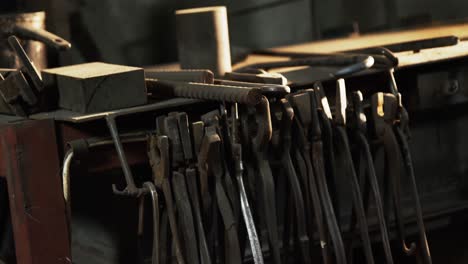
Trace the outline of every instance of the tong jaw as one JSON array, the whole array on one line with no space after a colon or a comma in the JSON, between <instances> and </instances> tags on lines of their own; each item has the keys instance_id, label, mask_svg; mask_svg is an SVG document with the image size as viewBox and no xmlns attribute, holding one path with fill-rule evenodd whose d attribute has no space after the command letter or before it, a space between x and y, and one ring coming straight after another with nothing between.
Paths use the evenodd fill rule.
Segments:
<instances>
[{"instance_id":1,"label":"tong jaw","mask_svg":"<svg viewBox=\"0 0 468 264\"><path fill-rule=\"evenodd\" d=\"M336 87L336 95L335 114L334 121L337 125L344 126L346 125L346 110L347 106L346 89L345 80L341 78L337 80Z\"/></svg>"},{"instance_id":2,"label":"tong jaw","mask_svg":"<svg viewBox=\"0 0 468 264\"><path fill-rule=\"evenodd\" d=\"M363 96L361 92L362 91L355 91L351 93L351 99L352 111L349 118L350 123L349 125L353 128L362 132L365 134L367 127L366 122L367 124L367 118L364 112L363 101Z\"/></svg>"},{"instance_id":3,"label":"tong jaw","mask_svg":"<svg viewBox=\"0 0 468 264\"><path fill-rule=\"evenodd\" d=\"M398 122L398 99L392 94L379 92L371 96L371 106L372 110L371 115L373 120L374 128L374 132L380 139L385 132L386 125L390 124L392 125Z\"/></svg>"},{"instance_id":4,"label":"tong jaw","mask_svg":"<svg viewBox=\"0 0 468 264\"><path fill-rule=\"evenodd\" d=\"M149 138L149 145L148 154L150 158L150 164L153 171L154 179L156 186L161 187L163 183L163 181L169 177L170 169L169 146L169 138L164 135L150 135Z\"/></svg>"}]
</instances>

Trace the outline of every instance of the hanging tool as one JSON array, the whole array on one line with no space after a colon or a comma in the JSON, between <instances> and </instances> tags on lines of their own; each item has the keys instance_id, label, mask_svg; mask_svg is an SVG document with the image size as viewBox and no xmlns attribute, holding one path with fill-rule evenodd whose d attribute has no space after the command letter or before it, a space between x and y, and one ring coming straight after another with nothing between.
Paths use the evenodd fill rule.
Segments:
<instances>
[{"instance_id":1,"label":"hanging tool","mask_svg":"<svg viewBox=\"0 0 468 264\"><path fill-rule=\"evenodd\" d=\"M267 227L267 231L271 254L274 264L281 264L278 226L277 223L276 200L275 191L275 184L268 159L268 149L272 133L272 129L269 104L268 99L263 95L261 101L255 108L255 119L251 119L247 116L241 116L241 120L244 118L249 121L248 124L244 124L243 129L251 129L256 128L256 131L248 133L248 140L245 144L251 144L254 158L259 175L258 178L260 185L260 199L262 206L264 219Z\"/></svg>"},{"instance_id":2,"label":"hanging tool","mask_svg":"<svg viewBox=\"0 0 468 264\"><path fill-rule=\"evenodd\" d=\"M335 162L334 148L332 124L332 113L328 101L321 83L314 83L314 89L315 101L311 100L313 106L312 108L317 110L312 112L314 117L317 121L312 124L316 124L312 132L316 133L312 135L317 141L317 156L323 159L324 171L324 178L325 176L329 191L332 195L331 199L338 223L340 223L340 209L337 190L336 188L337 184L336 161ZM320 168L320 165L315 166ZM318 154L322 152L322 155Z\"/></svg>"},{"instance_id":3,"label":"hanging tool","mask_svg":"<svg viewBox=\"0 0 468 264\"><path fill-rule=\"evenodd\" d=\"M353 134L353 138L356 140L360 154L359 163L361 167L364 166L364 172L371 186L374 200L377 211L377 215L386 262L388 264L392 264L393 260L389 238L387 226L385 219L381 193L373 162L373 159L370 147L366 137L367 133L367 119L363 109L363 97L361 91L356 91L351 93L352 113L349 117L349 126ZM361 181L361 186L363 185Z\"/></svg>"},{"instance_id":4,"label":"hanging tool","mask_svg":"<svg viewBox=\"0 0 468 264\"><path fill-rule=\"evenodd\" d=\"M195 166L194 167L195 156L193 152L193 147L190 130L188 122L188 117L186 113L178 113L177 118L185 161L187 166L185 173L189 196L192 203L192 209L197 232L198 246L201 263L211 264L211 260L205 234L205 229L204 229L199 198L199 190L197 182L197 174Z\"/></svg>"},{"instance_id":5,"label":"hanging tool","mask_svg":"<svg viewBox=\"0 0 468 264\"><path fill-rule=\"evenodd\" d=\"M380 121L381 125L376 123L376 129L382 130L380 133L386 149L387 162L392 164L388 165L389 174L393 181L395 216L403 249L406 254L411 255L416 252L416 244L412 243L410 247L406 246L405 230L404 225L400 198L401 194L400 188L401 162L403 160L407 175L410 179L411 191L415 205L416 216L420 243L419 247L421 250L424 263L432 263L432 261L428 244L424 225L422 209L420 204L414 171L407 141L408 134L402 131L408 131L408 118L407 113L401 105L401 98L399 94L382 94L380 93L373 96L373 113L376 119L375 123ZM391 155L396 156L393 159Z\"/></svg>"},{"instance_id":6,"label":"hanging tool","mask_svg":"<svg viewBox=\"0 0 468 264\"><path fill-rule=\"evenodd\" d=\"M333 247L336 255L337 263L346 263L346 257L345 250L336 214L337 207L334 208L330 194L327 179L330 175L326 175L324 160L324 153L322 143L322 134L318 117L318 109L314 96L316 91L309 90L301 96L303 103L297 104L303 107L297 107L296 112L303 117L303 121L310 120L302 126L308 128L310 131L308 135L311 141L311 151L310 151L313 173L316 177L317 195L321 198L317 201L321 202L322 208L327 225ZM328 247L327 238L324 239L322 234L321 243L321 247L324 248ZM301 113L306 109L310 109L306 115L307 112ZM327 102L326 97L323 101L323 103ZM305 157L309 157L306 153ZM314 180L314 178L309 179Z\"/></svg>"},{"instance_id":7,"label":"hanging tool","mask_svg":"<svg viewBox=\"0 0 468 264\"><path fill-rule=\"evenodd\" d=\"M199 158L199 163L207 167L209 172L211 172L215 178L215 191L217 206L222 217L224 228L226 245L225 246L225 258L224 263L232 264L241 263L242 260L237 232L237 224L234 216L232 207L222 183L225 171L223 167L225 163L222 161L221 140L218 134L215 126L210 126L205 128L205 135L202 144L202 149L204 148L208 149L207 156Z\"/></svg>"},{"instance_id":8,"label":"hanging tool","mask_svg":"<svg viewBox=\"0 0 468 264\"><path fill-rule=\"evenodd\" d=\"M420 244L419 246L422 252L425 263L432 263L432 260L426 234L423 218L423 214L418 192L414 170L410 151L408 145L408 139L410 138L409 119L408 113L402 103L402 96L399 92L394 74L394 67L388 68L388 72L390 80L390 89L392 94L396 96L398 100L397 121L394 125L395 133L400 145L400 150L403 156L405 167L408 177L410 176L411 190L415 206ZM394 54L387 50L385 53L387 57L395 59Z\"/></svg>"},{"instance_id":9,"label":"hanging tool","mask_svg":"<svg viewBox=\"0 0 468 264\"><path fill-rule=\"evenodd\" d=\"M343 162L345 173L349 174L348 178L350 186L352 190L353 208L360 230L363 247L367 263L374 263L374 259L369 234L366 215L364 208L363 201L358 179L356 173L351 154L348 138L346 131L346 113L347 103L345 82L344 79L338 79L337 83L336 102L335 107L334 126L335 136L337 140L338 144L335 145L337 152L341 153L341 157L343 158ZM349 242L348 247L349 253L352 249L352 244Z\"/></svg>"},{"instance_id":10,"label":"hanging tool","mask_svg":"<svg viewBox=\"0 0 468 264\"><path fill-rule=\"evenodd\" d=\"M224 186L230 202L233 208L234 216L237 222L240 221L240 211L241 211L238 191L233 182L231 175L231 171L234 171L234 164L232 163L233 159L232 157L231 142L228 126L227 113L225 109L224 104L220 104L220 108L205 114L201 118L207 127L211 126L215 127L218 134L221 140L221 144L220 145L223 156L221 160L224 164L223 163L224 172L222 180Z\"/></svg>"},{"instance_id":11,"label":"hanging tool","mask_svg":"<svg viewBox=\"0 0 468 264\"><path fill-rule=\"evenodd\" d=\"M232 128L231 135L232 145L233 159L235 166L235 174L238 185L240 197L242 212L248 235L250 243L250 248L252 253L253 259L255 264L263 264L264 262L262 250L256 228L251 209L244 184L243 179L243 172L244 170L242 158L242 145L238 143L238 123L239 125L238 117L239 119L237 104L233 104L231 112L231 122Z\"/></svg>"},{"instance_id":12,"label":"hanging tool","mask_svg":"<svg viewBox=\"0 0 468 264\"><path fill-rule=\"evenodd\" d=\"M417 224L418 225L419 237L420 242L419 247L422 252L424 263L428 264L432 264L432 258L431 256L424 225L422 208L419 197L415 175L410 151L407 140L406 136L402 131L400 127L396 128L397 133L397 137L400 143L402 154L403 154L404 162L408 177L410 178L411 186L411 190L413 197L415 207Z\"/></svg>"},{"instance_id":13,"label":"hanging tool","mask_svg":"<svg viewBox=\"0 0 468 264\"><path fill-rule=\"evenodd\" d=\"M182 234L184 240L182 244L186 252L186 258L190 260L191 263L199 263L198 247L195 228L193 223L194 219L191 205L187 191L187 186L184 173L185 172L184 155L183 145L181 139L181 134L178 126L177 113L171 113L164 119L164 128L170 141L171 151L172 187L175 200L176 201L178 221Z\"/></svg>"},{"instance_id":14,"label":"hanging tool","mask_svg":"<svg viewBox=\"0 0 468 264\"><path fill-rule=\"evenodd\" d=\"M392 130L392 125L396 118L397 110L397 99L391 94L378 93L371 96L371 104L374 133L378 140L382 143L385 156L385 163L386 173L385 178L389 181L387 185L389 190L392 192L391 197L393 204L395 219L397 226L398 233L403 252L408 255L413 255L417 246L412 242L409 247L406 242L406 235L403 218L401 204L400 177L401 179L401 156L397 140ZM386 216L388 222L390 216L388 212L390 211L389 200L387 197ZM387 196L388 198L390 195L390 191L386 190Z\"/></svg>"},{"instance_id":15,"label":"hanging tool","mask_svg":"<svg viewBox=\"0 0 468 264\"><path fill-rule=\"evenodd\" d=\"M277 145L274 149L275 152L280 153L281 166L285 169L287 180L288 178L289 187L292 193L295 216L294 218L297 231L297 237L296 239L300 248L302 263L312 263L310 253L311 246L306 223L307 219L303 193L301 189L301 184L299 180L290 154L291 144L291 131L294 115L294 110L286 99L281 99L278 104L280 109L278 111L279 113L272 112L272 121L279 116L281 116L280 120L276 120L279 122L279 141Z\"/></svg>"},{"instance_id":16,"label":"hanging tool","mask_svg":"<svg viewBox=\"0 0 468 264\"><path fill-rule=\"evenodd\" d=\"M180 242L175 210L175 206L173 202L173 195L170 180L169 182L170 172L169 139L167 136L160 134L158 135L152 135L149 137L148 148L148 152L150 163L152 168L155 185L163 190L168 218L173 241L175 246L175 251L176 259L178 264L184 264L185 262ZM161 243L168 243L170 242L162 240Z\"/></svg>"},{"instance_id":17,"label":"hanging tool","mask_svg":"<svg viewBox=\"0 0 468 264\"><path fill-rule=\"evenodd\" d=\"M296 163L299 164L299 171L302 175L302 179L310 205L312 205L316 224L320 240L320 245L322 253L322 257L325 263L330 263L330 257L328 251L328 241L326 229L322 212L328 210L321 206L319 185L317 183L317 176L314 170L312 153L311 145L309 141L310 135L310 128L313 124L310 97L307 91L287 97L289 101L294 108L295 117L294 120L294 136L296 140L296 150L300 151L296 155Z\"/></svg>"}]
</instances>

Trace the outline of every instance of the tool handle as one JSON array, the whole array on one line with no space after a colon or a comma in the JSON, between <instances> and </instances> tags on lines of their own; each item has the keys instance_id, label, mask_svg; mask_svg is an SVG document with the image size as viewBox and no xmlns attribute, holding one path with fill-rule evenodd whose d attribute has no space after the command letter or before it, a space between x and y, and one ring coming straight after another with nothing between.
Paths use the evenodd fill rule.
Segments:
<instances>
[{"instance_id":1,"label":"tool handle","mask_svg":"<svg viewBox=\"0 0 468 264\"><path fill-rule=\"evenodd\" d=\"M45 44L58 50L67 50L71 48L71 43L60 37L46 30L42 29L33 28L20 25L15 25L12 33L23 39L36 40L45 43Z\"/></svg>"},{"instance_id":2,"label":"tool handle","mask_svg":"<svg viewBox=\"0 0 468 264\"><path fill-rule=\"evenodd\" d=\"M218 85L189 82L162 81L154 79L146 79L146 83L148 91L156 95L171 97L182 97L208 100L221 101L251 105L256 105L261 101L262 95L260 90L255 88L230 86L224 85Z\"/></svg>"}]
</instances>

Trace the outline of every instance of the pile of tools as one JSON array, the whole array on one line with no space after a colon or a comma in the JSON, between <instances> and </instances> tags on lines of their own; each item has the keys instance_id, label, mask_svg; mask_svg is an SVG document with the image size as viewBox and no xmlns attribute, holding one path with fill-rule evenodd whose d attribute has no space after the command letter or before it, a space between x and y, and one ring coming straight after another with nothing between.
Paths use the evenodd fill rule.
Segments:
<instances>
[{"instance_id":1,"label":"pile of tools","mask_svg":"<svg viewBox=\"0 0 468 264\"><path fill-rule=\"evenodd\" d=\"M200 116L182 112L173 112L155 119L156 131L148 136L148 151L155 181L144 184L155 198L159 192L162 199L157 199L163 210L156 206L155 247L153 263L167 263L174 252L178 263L242 263L250 258L256 263L314 263L319 254L323 263L352 263L358 251L362 250L366 263L380 263L384 260L375 258L373 248L383 247L386 263L394 263L392 254L402 249L406 255L415 255L426 264L431 262L408 143L408 116L393 78L388 90L368 95L364 99L361 91L346 91L344 78L336 78L335 105L330 103L320 82L312 87L291 92L285 85L247 82L241 87L210 84L147 80L154 94L165 89L177 95L185 89L193 92L183 96L223 101L216 109ZM402 176L410 178L414 205L414 214L418 224L419 242L408 244L401 204L401 180ZM368 221L372 217L377 217L381 243L371 244ZM391 249L389 232L395 223L399 243ZM348 191L345 195L337 192L338 183L345 184ZM354 65L340 71L352 74L360 69ZM245 73L228 73L227 76L255 76L259 74ZM218 83L240 84L236 81L217 80ZM391 68L388 73L393 77Z\"/></svg>"}]
</instances>

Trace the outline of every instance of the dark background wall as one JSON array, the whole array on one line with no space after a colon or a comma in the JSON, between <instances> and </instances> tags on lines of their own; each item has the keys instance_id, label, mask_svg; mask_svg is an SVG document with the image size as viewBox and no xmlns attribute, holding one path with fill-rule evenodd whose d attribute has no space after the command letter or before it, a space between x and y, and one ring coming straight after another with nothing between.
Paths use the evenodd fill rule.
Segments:
<instances>
[{"instance_id":1,"label":"dark background wall","mask_svg":"<svg viewBox=\"0 0 468 264\"><path fill-rule=\"evenodd\" d=\"M226 5L228 9L231 41L234 50L256 49L348 35L355 31L364 33L448 22L463 19L468 16L468 1L458 0L331 0L324 1L314 0L219 0L215 1L201 0L88 0L1 0L0 12L13 12L19 10L47 10L49 14L49 28L72 41L75 48L67 61L75 62L99 60L115 63L135 65L148 65L173 61L177 60L174 20L174 10L181 8L196 7L210 5Z\"/></svg>"}]
</instances>

